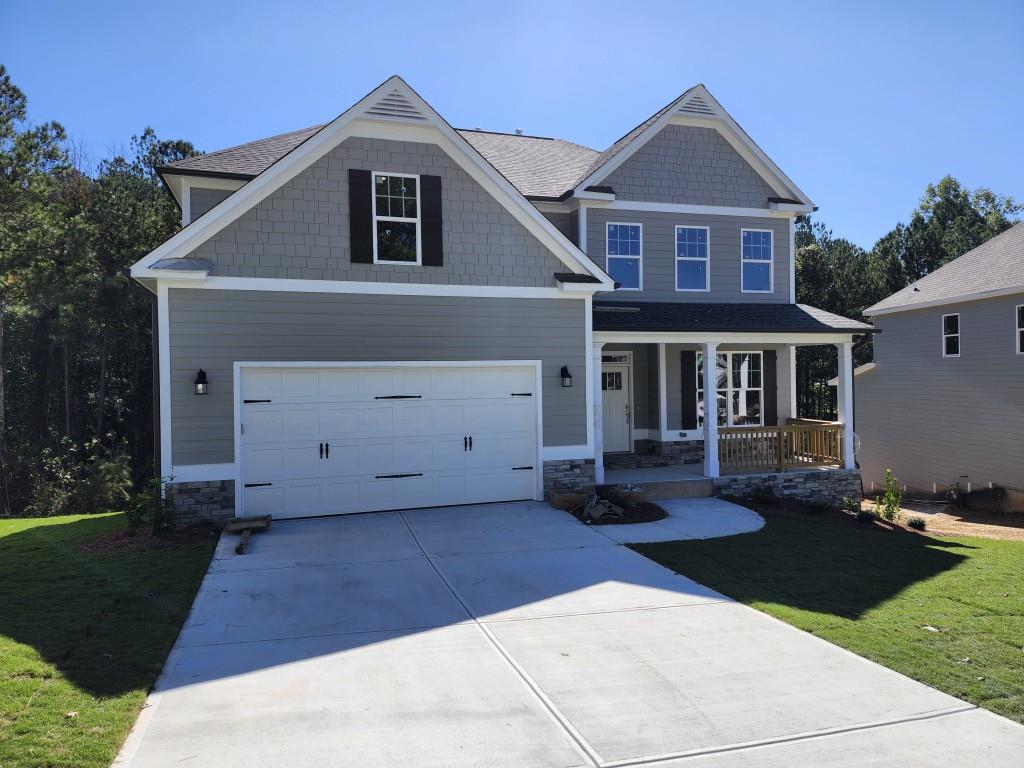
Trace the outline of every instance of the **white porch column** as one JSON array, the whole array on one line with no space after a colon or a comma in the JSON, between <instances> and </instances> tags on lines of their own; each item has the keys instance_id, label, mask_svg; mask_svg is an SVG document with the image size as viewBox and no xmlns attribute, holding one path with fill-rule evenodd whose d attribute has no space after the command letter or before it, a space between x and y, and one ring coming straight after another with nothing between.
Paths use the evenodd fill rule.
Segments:
<instances>
[{"instance_id":1,"label":"white porch column","mask_svg":"<svg viewBox=\"0 0 1024 768\"><path fill-rule=\"evenodd\" d=\"M595 483L604 484L603 445L603 413L602 382L602 351L604 344L594 342L592 346L593 367L592 386L594 450L595 472Z\"/></svg>"},{"instance_id":2,"label":"white porch column","mask_svg":"<svg viewBox=\"0 0 1024 768\"><path fill-rule=\"evenodd\" d=\"M659 431L658 440L664 442L668 440L667 389L667 365L666 344L660 342L657 346L658 354L658 397Z\"/></svg>"},{"instance_id":3,"label":"white porch column","mask_svg":"<svg viewBox=\"0 0 1024 768\"><path fill-rule=\"evenodd\" d=\"M716 375L717 357L717 343L703 343L702 348L704 367L704 472L706 477L715 478L720 476L718 445L717 405Z\"/></svg>"},{"instance_id":4,"label":"white porch column","mask_svg":"<svg viewBox=\"0 0 1024 768\"><path fill-rule=\"evenodd\" d=\"M844 468L849 469L855 469L853 421L853 379L852 342L844 342L837 345L839 365L838 370L837 402L838 418L844 424L843 435L843 448Z\"/></svg>"}]
</instances>

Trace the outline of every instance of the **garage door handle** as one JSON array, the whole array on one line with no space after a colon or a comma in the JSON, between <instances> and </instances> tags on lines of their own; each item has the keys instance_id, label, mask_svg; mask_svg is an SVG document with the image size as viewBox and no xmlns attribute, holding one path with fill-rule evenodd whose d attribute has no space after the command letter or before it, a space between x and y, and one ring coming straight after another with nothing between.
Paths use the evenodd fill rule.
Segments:
<instances>
[{"instance_id":1,"label":"garage door handle","mask_svg":"<svg viewBox=\"0 0 1024 768\"><path fill-rule=\"evenodd\" d=\"M321 460L324 458L324 445L322 441L319 445L319 456Z\"/></svg>"},{"instance_id":2,"label":"garage door handle","mask_svg":"<svg viewBox=\"0 0 1024 768\"><path fill-rule=\"evenodd\" d=\"M468 437L464 436L464 451L468 451Z\"/></svg>"},{"instance_id":3,"label":"garage door handle","mask_svg":"<svg viewBox=\"0 0 1024 768\"><path fill-rule=\"evenodd\" d=\"M325 458L329 459L329 442L328 442L324 444L325 446Z\"/></svg>"},{"instance_id":4,"label":"garage door handle","mask_svg":"<svg viewBox=\"0 0 1024 768\"><path fill-rule=\"evenodd\" d=\"M423 473L399 473L401 474L377 475L374 477L377 479L394 479L423 476Z\"/></svg>"},{"instance_id":5,"label":"garage door handle","mask_svg":"<svg viewBox=\"0 0 1024 768\"><path fill-rule=\"evenodd\" d=\"M473 440L472 436L469 436L469 450L472 451L473 449Z\"/></svg>"}]
</instances>

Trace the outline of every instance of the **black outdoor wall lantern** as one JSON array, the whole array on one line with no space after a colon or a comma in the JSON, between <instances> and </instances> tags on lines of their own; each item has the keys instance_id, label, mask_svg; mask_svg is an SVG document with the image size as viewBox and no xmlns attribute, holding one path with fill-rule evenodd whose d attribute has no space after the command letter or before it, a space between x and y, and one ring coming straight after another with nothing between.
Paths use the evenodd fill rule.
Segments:
<instances>
[{"instance_id":1,"label":"black outdoor wall lantern","mask_svg":"<svg viewBox=\"0 0 1024 768\"><path fill-rule=\"evenodd\" d=\"M564 388L572 388L572 377L570 372L567 366L563 366L561 369L561 386Z\"/></svg>"},{"instance_id":2,"label":"black outdoor wall lantern","mask_svg":"<svg viewBox=\"0 0 1024 768\"><path fill-rule=\"evenodd\" d=\"M206 372L201 369L198 372L194 382L194 394L198 396L208 394L208 381Z\"/></svg>"}]
</instances>

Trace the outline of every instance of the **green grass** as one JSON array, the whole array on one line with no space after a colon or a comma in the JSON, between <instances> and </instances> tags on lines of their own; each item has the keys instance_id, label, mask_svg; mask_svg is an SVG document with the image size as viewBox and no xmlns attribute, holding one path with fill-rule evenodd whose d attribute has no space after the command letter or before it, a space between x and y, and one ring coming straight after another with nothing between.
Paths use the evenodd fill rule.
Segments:
<instances>
[{"instance_id":1,"label":"green grass","mask_svg":"<svg viewBox=\"0 0 1024 768\"><path fill-rule=\"evenodd\" d=\"M802 519L769 517L765 528L753 534L717 539L634 546L638 551L672 569L770 615L923 682L1012 719L1024 722L1024 549L1024 543L970 538L937 538L903 532L891 532L842 520L808 516Z\"/></svg>"},{"instance_id":2,"label":"green grass","mask_svg":"<svg viewBox=\"0 0 1024 768\"><path fill-rule=\"evenodd\" d=\"M128 733L174 641L212 553L212 543L133 553L82 554L78 545L125 526L121 514L53 518L0 520L0 767L107 767Z\"/></svg>"}]
</instances>

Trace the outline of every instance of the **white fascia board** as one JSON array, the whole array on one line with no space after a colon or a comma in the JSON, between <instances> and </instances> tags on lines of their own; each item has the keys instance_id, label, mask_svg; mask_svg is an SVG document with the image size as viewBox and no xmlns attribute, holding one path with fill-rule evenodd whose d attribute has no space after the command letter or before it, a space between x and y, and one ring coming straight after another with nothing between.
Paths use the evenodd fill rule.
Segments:
<instances>
[{"instance_id":1,"label":"white fascia board","mask_svg":"<svg viewBox=\"0 0 1024 768\"><path fill-rule=\"evenodd\" d=\"M804 204L782 203L773 202L768 204L770 210L789 212L800 214L808 214L813 213L815 209L813 205Z\"/></svg>"},{"instance_id":2,"label":"white fascia board","mask_svg":"<svg viewBox=\"0 0 1024 768\"><path fill-rule=\"evenodd\" d=\"M821 333L690 332L644 332L622 331L594 331L594 342L622 344L648 343L695 344L705 343L724 344L750 344L770 346L784 344L813 345L852 342L854 335L861 335L849 332Z\"/></svg>"},{"instance_id":3,"label":"white fascia board","mask_svg":"<svg viewBox=\"0 0 1024 768\"><path fill-rule=\"evenodd\" d=\"M568 202L535 200L531 202L541 213L570 213L575 210L575 206Z\"/></svg>"},{"instance_id":4,"label":"white fascia board","mask_svg":"<svg viewBox=\"0 0 1024 768\"><path fill-rule=\"evenodd\" d=\"M574 193L574 197L580 200L599 202L610 202L616 200L616 195L613 193L598 192L585 190Z\"/></svg>"},{"instance_id":5,"label":"white fascia board","mask_svg":"<svg viewBox=\"0 0 1024 768\"><path fill-rule=\"evenodd\" d=\"M778 210L771 208L753 208L687 204L616 200L603 206L606 210L641 211L681 214L712 215L752 217L781 218L791 218L795 216L793 212Z\"/></svg>"},{"instance_id":6,"label":"white fascia board","mask_svg":"<svg viewBox=\"0 0 1024 768\"><path fill-rule=\"evenodd\" d=\"M167 176L171 175L179 177L183 183L193 188L225 190L234 191L244 186L249 181L241 179L223 178L210 176L192 175L185 173L176 173L172 171L168 171L163 175Z\"/></svg>"},{"instance_id":7,"label":"white fascia board","mask_svg":"<svg viewBox=\"0 0 1024 768\"><path fill-rule=\"evenodd\" d=\"M875 305L864 310L864 316L879 316L933 307L937 307L1018 294L1024 294L1024 284L988 291L978 292L920 302L881 309L877 309Z\"/></svg>"},{"instance_id":8,"label":"white fascia board","mask_svg":"<svg viewBox=\"0 0 1024 768\"><path fill-rule=\"evenodd\" d=\"M753 141L750 137L702 85L697 85L687 91L668 108L662 116L636 137L633 141L577 185L574 190L574 195L598 183L627 160L670 123L682 125L714 128L729 142L764 180L782 196L795 197L804 204L813 207L812 202ZM681 105L693 96L699 96L710 103L715 115L704 117L677 114Z\"/></svg>"},{"instance_id":9,"label":"white fascia board","mask_svg":"<svg viewBox=\"0 0 1024 768\"><path fill-rule=\"evenodd\" d=\"M529 299L546 298L584 300L596 290L603 290L596 284L587 284L589 291L575 291L554 287L522 287L471 285L427 284L293 279L220 276L211 276L201 280L161 279L158 284L171 288L186 288L206 290L272 291L277 292L421 296L495 298L525 298ZM172 275L176 277L182 273L172 271Z\"/></svg>"},{"instance_id":10,"label":"white fascia board","mask_svg":"<svg viewBox=\"0 0 1024 768\"><path fill-rule=\"evenodd\" d=\"M145 277L150 278L155 278L169 283L174 282L189 282L204 281L208 279L208 272L204 270L184 270L162 269L149 269L146 273Z\"/></svg>"},{"instance_id":11,"label":"white fascia board","mask_svg":"<svg viewBox=\"0 0 1024 768\"><path fill-rule=\"evenodd\" d=\"M558 279L557 283L560 290L567 293L586 294L590 295L601 292L605 292L607 289L600 285L595 283L586 283L564 282Z\"/></svg>"},{"instance_id":12,"label":"white fascia board","mask_svg":"<svg viewBox=\"0 0 1024 768\"><path fill-rule=\"evenodd\" d=\"M608 291L615 287L610 277L583 254L482 156L402 80L395 75L243 187L220 203L191 225L181 230L131 267L132 277L145 277L150 266L162 259L186 255L324 156L350 136L388 137L398 140L436 143L493 196L525 227L561 261L571 269L598 278ZM414 120L406 117L386 118L366 112L385 95L398 90L427 117Z\"/></svg>"}]
</instances>

